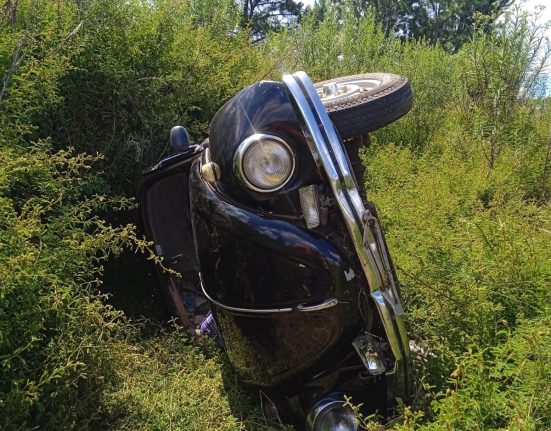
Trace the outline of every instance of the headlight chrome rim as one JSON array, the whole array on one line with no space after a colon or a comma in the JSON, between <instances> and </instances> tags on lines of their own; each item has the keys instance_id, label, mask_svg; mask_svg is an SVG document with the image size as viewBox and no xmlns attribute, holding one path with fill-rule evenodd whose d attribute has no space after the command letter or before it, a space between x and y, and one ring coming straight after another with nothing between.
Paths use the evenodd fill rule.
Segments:
<instances>
[{"instance_id":1,"label":"headlight chrome rim","mask_svg":"<svg viewBox=\"0 0 551 431\"><path fill-rule=\"evenodd\" d=\"M318 401L310 410L307 416L306 421L306 429L309 431L318 431L320 425L319 421L325 413L334 408L344 407L343 393L333 393ZM354 423L354 431L358 431L359 427L358 423Z\"/></svg>"},{"instance_id":2,"label":"headlight chrome rim","mask_svg":"<svg viewBox=\"0 0 551 431\"><path fill-rule=\"evenodd\" d=\"M257 133L248 137L239 144L234 157L234 169L241 182L247 187L254 191L261 193L271 193L279 190L289 183L295 171L295 155L290 145L281 138L270 134ZM245 155L252 146L263 141L264 140L270 140L282 145L290 157L291 167L287 178L280 184L275 187L267 188L261 188L251 182L246 175L243 162L244 162Z\"/></svg>"}]
</instances>

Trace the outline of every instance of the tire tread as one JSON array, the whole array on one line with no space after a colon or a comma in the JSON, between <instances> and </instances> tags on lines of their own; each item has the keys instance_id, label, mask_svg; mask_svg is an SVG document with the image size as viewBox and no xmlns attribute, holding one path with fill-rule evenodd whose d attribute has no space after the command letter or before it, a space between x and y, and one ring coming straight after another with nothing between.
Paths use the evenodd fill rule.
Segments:
<instances>
[{"instance_id":1,"label":"tire tread","mask_svg":"<svg viewBox=\"0 0 551 431\"><path fill-rule=\"evenodd\" d=\"M373 74L379 76L383 76L390 81L390 85L382 86L380 90L374 89L356 96L339 101L325 104L326 110L343 140L365 135L381 128L397 120L409 112L413 104L413 95L411 87L407 78L391 74ZM369 77L370 74L338 78L336 82L359 77ZM329 81L314 84L320 86Z\"/></svg>"}]
</instances>

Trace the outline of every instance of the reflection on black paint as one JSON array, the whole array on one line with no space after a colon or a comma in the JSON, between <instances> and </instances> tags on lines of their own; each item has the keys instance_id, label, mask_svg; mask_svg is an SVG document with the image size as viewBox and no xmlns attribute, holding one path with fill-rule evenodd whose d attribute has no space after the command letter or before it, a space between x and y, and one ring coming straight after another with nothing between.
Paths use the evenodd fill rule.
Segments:
<instances>
[{"instance_id":1,"label":"reflection on black paint","mask_svg":"<svg viewBox=\"0 0 551 431\"><path fill-rule=\"evenodd\" d=\"M262 81L244 89L222 107L211 122L209 141L212 160L221 167L221 177L217 187L231 198L239 201L242 205L266 212L274 212L292 216L301 216L302 212L299 199L298 190L302 185L319 184L321 180L289 99L282 82ZM234 172L234 154L241 141L256 133L265 133L275 135L286 141L292 148L296 156L295 172L291 180L281 190L271 193L259 193L248 189L242 185Z\"/></svg>"},{"instance_id":2,"label":"reflection on black paint","mask_svg":"<svg viewBox=\"0 0 551 431\"><path fill-rule=\"evenodd\" d=\"M190 181L192 220L203 287L209 296L225 306L244 309L261 309L290 308L294 311L259 315L245 312L237 313L213 305L213 310L232 363L246 381L255 385L266 386L285 384L311 367L319 371L335 362L350 345L362 325L357 300L363 278L355 277L348 281L344 273L355 265L346 255L326 239L310 231L300 228L289 222L268 218L228 203L201 180L197 164L192 169ZM319 312L296 312L298 304L320 302L330 298L338 298L338 306Z\"/></svg>"}]
</instances>

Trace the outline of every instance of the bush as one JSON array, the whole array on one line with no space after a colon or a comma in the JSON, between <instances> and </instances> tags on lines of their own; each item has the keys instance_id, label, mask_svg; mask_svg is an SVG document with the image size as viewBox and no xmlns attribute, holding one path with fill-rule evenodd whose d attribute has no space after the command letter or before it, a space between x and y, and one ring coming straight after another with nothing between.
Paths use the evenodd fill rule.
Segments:
<instances>
[{"instance_id":1,"label":"bush","mask_svg":"<svg viewBox=\"0 0 551 431\"><path fill-rule=\"evenodd\" d=\"M26 150L0 149L0 389L0 428L4 430L45 429L126 429L163 430L175 425L181 429L213 430L269 429L248 396L235 382L235 377L213 348L200 347L181 330L151 332L147 325L131 322L119 311L113 309L97 291L102 275L102 262L111 254L118 254L125 248L147 250L147 244L138 238L132 225L112 228L98 216L107 209L125 209L131 204L127 199L107 197L94 193L96 177L89 169L94 157L75 154L71 151L52 152L48 143L40 142Z\"/></svg>"},{"instance_id":2,"label":"bush","mask_svg":"<svg viewBox=\"0 0 551 431\"><path fill-rule=\"evenodd\" d=\"M126 206L126 200L109 199L87 192L95 177L85 174L94 158L81 155L72 155L70 151L51 153L46 143L39 143L24 151L1 149L0 186L0 242L2 246L0 257L0 325L1 329L0 346L1 369L0 384L1 427L8 430L39 426L49 429L64 429L84 426L100 414L97 407L104 380L113 377L112 348L114 339L124 335L127 324L120 313L105 305L94 291L101 273L100 263L112 252L117 252L133 233L131 225L116 230L106 225L96 214L107 205Z\"/></svg>"},{"instance_id":3,"label":"bush","mask_svg":"<svg viewBox=\"0 0 551 431\"><path fill-rule=\"evenodd\" d=\"M80 50L73 60L73 68L59 82L59 93L65 102L58 109L48 111L39 131L41 136L50 136L62 146L69 141L78 151L99 152L105 156L105 177L115 192L134 194L143 169L169 152L168 135L171 127L177 124L185 125L193 139L205 138L210 120L218 108L240 89L258 79L264 67L263 60L248 41L248 32L236 29L238 18L228 3L196 2L162 0L150 2L134 1L102 0L91 3L90 7L75 12L73 18L75 25L82 21L79 36Z\"/></svg>"},{"instance_id":4,"label":"bush","mask_svg":"<svg viewBox=\"0 0 551 431\"><path fill-rule=\"evenodd\" d=\"M429 429L448 429L467 430L486 429L543 430L551 428L551 403L549 378L551 377L551 322L549 316L520 322L514 331L504 330L499 333L500 343L495 347L485 349L478 346L469 349L458 357L456 368L452 373L449 382L451 387L443 398L437 399L433 405L437 418Z\"/></svg>"},{"instance_id":5,"label":"bush","mask_svg":"<svg viewBox=\"0 0 551 431\"><path fill-rule=\"evenodd\" d=\"M449 361L448 365L436 372L434 377L445 376L459 354L472 342L483 346L494 345L502 320L514 326L519 316L536 317L549 312L551 296L546 288L550 280L549 207L526 203L519 178L511 174L521 161L514 152L503 153L496 170L489 173L479 147L474 147L468 154L453 147L453 139L451 145L443 148L433 148L421 156L414 156L410 150L388 146L372 150L364 156L368 166L367 188L380 210L403 289L404 302L408 305L408 317L413 329L434 351L440 361Z\"/></svg>"},{"instance_id":6,"label":"bush","mask_svg":"<svg viewBox=\"0 0 551 431\"><path fill-rule=\"evenodd\" d=\"M153 430L180 429L201 431L206 430L229 431L251 429L268 431L273 429L266 422L259 410L257 393L250 394L243 390L238 383L237 377L213 345L208 342L198 343L180 328L176 327L169 330L158 330L154 336L133 345L130 349L126 348L120 359L124 366L119 367L121 384L113 387L111 391L105 393L102 405L106 407L108 428L116 430Z\"/></svg>"},{"instance_id":7,"label":"bush","mask_svg":"<svg viewBox=\"0 0 551 431\"><path fill-rule=\"evenodd\" d=\"M474 37L464 48L460 54L461 80L463 84L462 99L465 114L464 120L467 124L469 132L482 139L485 149L485 154L489 167L492 168L501 150L505 145L523 148L527 142L526 135L533 123L526 118L527 111L531 116L537 104L526 102L535 96L543 97L547 91L538 84L551 56L551 50L545 31L551 28L551 23L538 25L529 14L521 12L518 5L515 10L506 12L502 20L498 20L493 30L488 33L487 28L496 17L478 17Z\"/></svg>"}]
</instances>

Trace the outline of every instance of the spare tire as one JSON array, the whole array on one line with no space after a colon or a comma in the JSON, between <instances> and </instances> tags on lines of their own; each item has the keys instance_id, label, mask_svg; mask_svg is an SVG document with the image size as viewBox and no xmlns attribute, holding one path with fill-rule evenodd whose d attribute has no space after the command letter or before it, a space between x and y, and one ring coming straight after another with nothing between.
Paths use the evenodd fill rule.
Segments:
<instances>
[{"instance_id":1,"label":"spare tire","mask_svg":"<svg viewBox=\"0 0 551 431\"><path fill-rule=\"evenodd\" d=\"M316 83L314 85L330 117L343 140L365 135L383 127L395 121L407 113L411 109L413 102L413 95L408 79L398 75L387 73L370 73L346 76Z\"/></svg>"}]
</instances>

